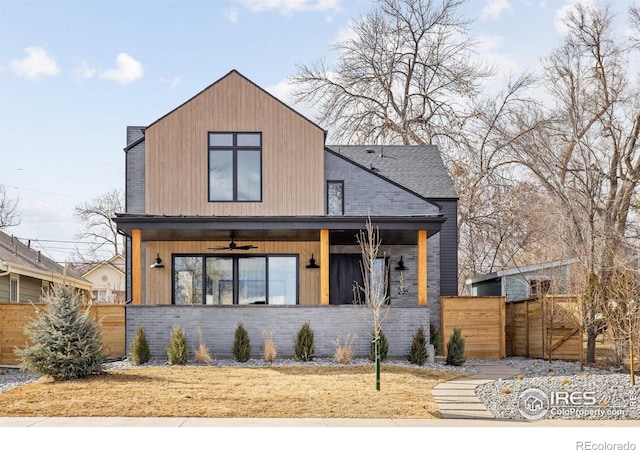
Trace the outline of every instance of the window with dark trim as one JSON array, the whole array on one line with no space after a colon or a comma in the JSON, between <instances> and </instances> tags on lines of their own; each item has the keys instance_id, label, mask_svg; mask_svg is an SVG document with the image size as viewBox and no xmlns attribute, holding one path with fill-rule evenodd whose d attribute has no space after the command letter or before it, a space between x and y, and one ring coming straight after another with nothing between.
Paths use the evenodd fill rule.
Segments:
<instances>
[{"instance_id":1,"label":"window with dark trim","mask_svg":"<svg viewBox=\"0 0 640 450\"><path fill-rule=\"evenodd\" d=\"M344 215L344 181L340 180L328 180L326 188L327 208L327 215Z\"/></svg>"},{"instance_id":2,"label":"window with dark trim","mask_svg":"<svg viewBox=\"0 0 640 450\"><path fill-rule=\"evenodd\" d=\"M262 141L260 132L208 132L208 198L210 202L262 202Z\"/></svg>"},{"instance_id":3,"label":"window with dark trim","mask_svg":"<svg viewBox=\"0 0 640 450\"><path fill-rule=\"evenodd\" d=\"M173 255L173 288L172 303L177 305L188 304L231 305L263 304L278 305L294 305L298 303L298 255L253 255Z\"/></svg>"}]
</instances>

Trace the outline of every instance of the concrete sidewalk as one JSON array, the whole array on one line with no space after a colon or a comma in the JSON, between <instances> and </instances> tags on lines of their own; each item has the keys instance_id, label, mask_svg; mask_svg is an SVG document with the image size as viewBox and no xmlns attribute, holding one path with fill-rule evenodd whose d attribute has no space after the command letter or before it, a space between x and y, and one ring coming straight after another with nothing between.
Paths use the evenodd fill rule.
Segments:
<instances>
[{"instance_id":1,"label":"concrete sidewalk","mask_svg":"<svg viewBox=\"0 0 640 450\"><path fill-rule=\"evenodd\" d=\"M433 398L439 407L444 419L474 419L495 420L494 417L476 395L475 390L477 386L502 378L514 377L519 373L517 369L501 363L474 364L474 367L480 370L480 372L469 377L457 379L440 384L434 387L432 391Z\"/></svg>"},{"instance_id":2,"label":"concrete sidewalk","mask_svg":"<svg viewBox=\"0 0 640 450\"><path fill-rule=\"evenodd\" d=\"M226 419L204 418L150 418L102 417L0 417L0 427L29 428L60 427L81 427L102 428L119 427L130 428L134 427L143 428L159 427L168 428L227 427L314 427L318 428L361 427L391 428L398 427L548 427L556 428L577 427L638 427L639 421L631 421L613 420L609 421L569 420L540 420L535 422L510 420L484 419L469 420L465 419L324 419L320 418L298 419Z\"/></svg>"}]
</instances>

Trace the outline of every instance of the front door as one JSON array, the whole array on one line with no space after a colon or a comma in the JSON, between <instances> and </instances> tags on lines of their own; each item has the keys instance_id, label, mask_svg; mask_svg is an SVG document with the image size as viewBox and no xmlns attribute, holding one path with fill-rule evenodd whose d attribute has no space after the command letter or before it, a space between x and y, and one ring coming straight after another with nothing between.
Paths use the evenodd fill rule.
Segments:
<instances>
[{"instance_id":1,"label":"front door","mask_svg":"<svg viewBox=\"0 0 640 450\"><path fill-rule=\"evenodd\" d=\"M360 265L361 259L361 254L330 254L330 273L329 292L330 304L334 305L349 304L354 304L354 287L356 283L362 287L363 281Z\"/></svg>"}]
</instances>

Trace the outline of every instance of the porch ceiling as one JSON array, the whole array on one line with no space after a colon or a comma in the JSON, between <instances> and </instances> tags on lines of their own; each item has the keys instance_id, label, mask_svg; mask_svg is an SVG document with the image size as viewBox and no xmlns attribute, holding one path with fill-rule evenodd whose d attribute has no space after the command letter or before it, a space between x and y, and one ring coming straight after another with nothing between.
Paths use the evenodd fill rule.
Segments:
<instances>
[{"instance_id":1,"label":"porch ceiling","mask_svg":"<svg viewBox=\"0 0 640 450\"><path fill-rule=\"evenodd\" d=\"M169 216L118 214L114 219L121 233L130 236L133 229L141 229L142 241L211 240L228 240L232 232L237 241L318 241L321 229L329 229L331 244L355 244L355 236L359 230L364 229L367 217L328 216L310 217L214 217L192 216ZM398 245L412 245L417 242L417 230L427 230L429 235L439 232L443 222L447 219L440 215L430 216L407 216L371 217L373 225L379 229L383 242Z\"/></svg>"}]
</instances>

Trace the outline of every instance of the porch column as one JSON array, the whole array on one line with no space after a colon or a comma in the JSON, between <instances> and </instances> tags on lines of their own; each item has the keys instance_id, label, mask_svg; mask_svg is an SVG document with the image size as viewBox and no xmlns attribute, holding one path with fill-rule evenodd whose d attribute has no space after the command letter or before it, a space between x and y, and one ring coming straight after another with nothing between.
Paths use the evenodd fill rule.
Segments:
<instances>
[{"instance_id":1,"label":"porch column","mask_svg":"<svg viewBox=\"0 0 640 450\"><path fill-rule=\"evenodd\" d=\"M132 281L132 304L142 304L142 250L141 229L132 229L132 250L131 259Z\"/></svg>"},{"instance_id":2,"label":"porch column","mask_svg":"<svg viewBox=\"0 0 640 450\"><path fill-rule=\"evenodd\" d=\"M329 305L329 229L322 229L320 232L320 267L321 289L320 305Z\"/></svg>"},{"instance_id":3,"label":"porch column","mask_svg":"<svg viewBox=\"0 0 640 450\"><path fill-rule=\"evenodd\" d=\"M418 293L418 305L427 305L427 262L427 230L419 230L417 233L417 271Z\"/></svg>"}]
</instances>

